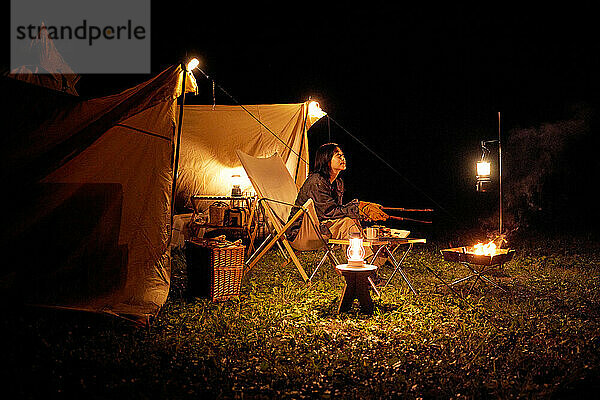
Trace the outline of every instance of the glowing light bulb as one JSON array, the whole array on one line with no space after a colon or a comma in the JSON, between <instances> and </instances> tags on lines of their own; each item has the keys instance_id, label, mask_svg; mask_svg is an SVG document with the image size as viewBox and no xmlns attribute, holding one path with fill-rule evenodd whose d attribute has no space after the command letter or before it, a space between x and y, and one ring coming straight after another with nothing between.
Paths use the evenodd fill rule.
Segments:
<instances>
[{"instance_id":1,"label":"glowing light bulb","mask_svg":"<svg viewBox=\"0 0 600 400\"><path fill-rule=\"evenodd\" d=\"M311 101L308 106L308 114L310 118L320 119L321 118L326 115L327 115L327 113L323 111L320 107L319 103L315 101Z\"/></svg>"},{"instance_id":2,"label":"glowing light bulb","mask_svg":"<svg viewBox=\"0 0 600 400\"><path fill-rule=\"evenodd\" d=\"M186 68L188 72L191 71L197 67L198 67L199 63L199 61L197 58L193 58L193 59L189 61Z\"/></svg>"}]
</instances>

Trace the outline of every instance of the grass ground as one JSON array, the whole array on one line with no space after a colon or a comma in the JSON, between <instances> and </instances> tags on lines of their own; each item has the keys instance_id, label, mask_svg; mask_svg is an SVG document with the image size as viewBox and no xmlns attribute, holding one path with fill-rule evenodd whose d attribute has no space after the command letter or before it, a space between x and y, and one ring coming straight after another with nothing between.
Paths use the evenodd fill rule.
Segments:
<instances>
[{"instance_id":1,"label":"grass ground","mask_svg":"<svg viewBox=\"0 0 600 400\"><path fill-rule=\"evenodd\" d=\"M100 399L125 398L147 399L190 398L567 398L591 395L600 389L600 244L588 237L550 238L538 235L523 236L511 243L517 256L493 277L507 292L488 286L477 286L465 302L445 289L424 266L428 265L448 281L467 273L461 266L444 261L439 251L449 244L429 243L414 249L403 267L420 295L414 296L397 276L381 294L373 317L360 314L357 306L346 314L336 314L344 279L329 266L318 273L312 285L305 285L292 265L281 267L281 258L273 251L244 278L240 298L220 303L186 296L186 267L182 252L174 253L172 289L167 303L149 328L136 328L114 317L34 309L6 308L3 329L7 335L3 357L8 370L3 375L6 398L38 398L59 396ZM320 255L302 254L305 265L314 265Z\"/></svg>"}]
</instances>

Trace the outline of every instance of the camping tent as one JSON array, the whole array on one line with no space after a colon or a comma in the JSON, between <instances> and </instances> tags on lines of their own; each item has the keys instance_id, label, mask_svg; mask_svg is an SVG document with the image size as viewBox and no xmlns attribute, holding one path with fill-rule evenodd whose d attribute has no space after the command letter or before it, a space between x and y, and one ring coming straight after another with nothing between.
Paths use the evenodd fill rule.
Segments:
<instances>
[{"instance_id":1,"label":"camping tent","mask_svg":"<svg viewBox=\"0 0 600 400\"><path fill-rule=\"evenodd\" d=\"M309 160L307 130L321 117L309 111L309 102L303 103L235 106L217 105L186 105L183 119L180 155L177 183L177 197L176 204L178 209L189 205L190 195L203 194L225 196L231 193L231 177L236 174L242 176L242 190L251 190L251 185L236 154L236 149L256 157L266 157L278 152L282 157L291 175L299 187L307 177Z\"/></svg>"},{"instance_id":2,"label":"camping tent","mask_svg":"<svg viewBox=\"0 0 600 400\"><path fill-rule=\"evenodd\" d=\"M175 104L184 74L180 66L173 66L146 82L112 96L87 100L6 77L1 78L2 93L10 99L1 110L4 129L1 148L2 176L9 204L3 225L1 241L5 260L0 280L4 293L31 303L84 310L108 312L142 319L156 313L167 298L170 279L169 241L175 129ZM187 88L195 88L192 75L186 74Z\"/></svg>"},{"instance_id":3,"label":"camping tent","mask_svg":"<svg viewBox=\"0 0 600 400\"><path fill-rule=\"evenodd\" d=\"M86 99L7 77L0 77L1 92L11 99L0 112L4 127L1 150L2 174L8 206L0 240L5 258L0 278L2 293L34 304L131 316L142 321L155 314L166 301L170 282L169 241L176 123L175 100L180 94L183 72L178 66L169 68L150 80L115 95L92 99ZM244 173L235 154L237 148L256 156L268 156L276 151L283 155L289 169L299 185L304 181L308 167L307 129L319 118L309 115L307 103L251 106L185 106L180 163L179 191L186 198L195 193L227 194L231 187L227 178L234 171ZM196 91L195 82L190 74L186 74L186 87Z\"/></svg>"}]
</instances>

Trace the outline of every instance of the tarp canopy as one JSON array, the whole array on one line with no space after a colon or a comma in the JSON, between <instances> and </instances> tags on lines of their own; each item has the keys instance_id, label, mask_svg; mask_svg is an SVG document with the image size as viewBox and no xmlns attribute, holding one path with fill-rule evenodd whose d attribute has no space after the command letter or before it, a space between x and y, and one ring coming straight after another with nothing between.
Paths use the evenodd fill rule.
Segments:
<instances>
[{"instance_id":1,"label":"tarp canopy","mask_svg":"<svg viewBox=\"0 0 600 400\"><path fill-rule=\"evenodd\" d=\"M1 110L3 125L1 153L3 179L9 204L3 225L1 241L5 258L0 279L3 292L29 303L119 314L142 318L155 314L166 300L170 281L170 263L168 248L170 228L175 128L175 104L184 74L180 66L173 66L146 82L112 96L86 100L5 77L0 80L3 95L9 99ZM195 81L186 86L195 88Z\"/></svg>"},{"instance_id":2,"label":"tarp canopy","mask_svg":"<svg viewBox=\"0 0 600 400\"><path fill-rule=\"evenodd\" d=\"M189 197L196 194L225 196L231 193L232 186L231 177L236 174L242 177L242 190L251 190L251 185L236 154L236 149L255 157L268 157L276 152L280 154L296 183L299 187L307 177L309 159L307 131L319 119L309 113L309 103L232 106L220 105L185 105L182 129L180 156L177 184L177 207L190 206Z\"/></svg>"}]
</instances>

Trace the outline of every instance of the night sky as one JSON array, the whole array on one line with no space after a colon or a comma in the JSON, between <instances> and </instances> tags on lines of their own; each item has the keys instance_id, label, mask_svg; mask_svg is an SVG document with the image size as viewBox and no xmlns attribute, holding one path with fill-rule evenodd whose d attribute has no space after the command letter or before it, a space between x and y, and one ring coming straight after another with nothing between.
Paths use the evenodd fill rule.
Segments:
<instances>
[{"instance_id":1,"label":"night sky","mask_svg":"<svg viewBox=\"0 0 600 400\"><path fill-rule=\"evenodd\" d=\"M599 220L593 195L598 167L596 152L598 141L596 117L599 103L600 45L592 9L498 9L455 6L445 8L404 6L391 7L372 2L358 7L345 4L335 7L298 3L275 9L253 4L249 7L205 5L201 2L182 1L170 4L153 2L152 9L152 74L158 73L172 64L198 56L202 69L234 98L217 89L216 100L219 104L293 103L315 98L332 119L322 119L308 132L312 158L315 147L330 140L340 143L349 159L345 177L348 201L355 197L397 207L429 207L437 209L432 218L439 224L474 223L497 205L497 193L476 194L474 164L481 155L480 141L498 138L498 111L502 117L505 196L509 197L516 224L560 225L589 229ZM81 96L96 96L118 91L149 78L142 75L83 76L79 88ZM212 104L212 84L197 73L200 95L186 98L187 103ZM491 145L493 158L498 147ZM408 223L408 229L422 229Z\"/></svg>"}]
</instances>

